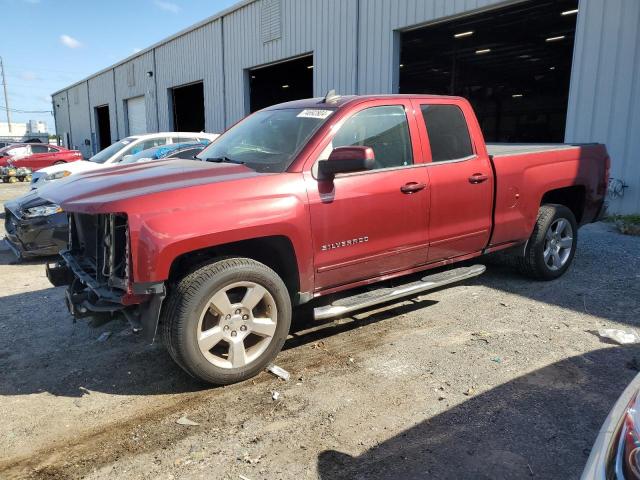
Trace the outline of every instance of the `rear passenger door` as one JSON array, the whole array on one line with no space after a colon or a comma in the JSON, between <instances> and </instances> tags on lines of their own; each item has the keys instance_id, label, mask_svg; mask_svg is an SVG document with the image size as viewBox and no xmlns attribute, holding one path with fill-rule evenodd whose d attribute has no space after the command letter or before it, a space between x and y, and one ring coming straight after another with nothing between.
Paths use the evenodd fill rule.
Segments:
<instances>
[{"instance_id":1,"label":"rear passenger door","mask_svg":"<svg viewBox=\"0 0 640 480\"><path fill-rule=\"evenodd\" d=\"M477 136L482 144L482 138L472 110L467 106L461 106L444 100L413 101L422 141L424 160L428 165L430 187L429 250L429 261L437 261L477 252L485 248L489 239L492 219L493 197L493 175L490 161L483 146L473 143ZM472 137L469 129L470 121L479 135Z\"/></svg>"}]
</instances>

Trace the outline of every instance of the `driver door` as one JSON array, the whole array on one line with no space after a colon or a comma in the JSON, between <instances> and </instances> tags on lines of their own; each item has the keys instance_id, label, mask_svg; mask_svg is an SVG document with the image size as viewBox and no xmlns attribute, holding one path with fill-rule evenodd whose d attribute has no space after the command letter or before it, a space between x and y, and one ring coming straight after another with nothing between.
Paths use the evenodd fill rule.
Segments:
<instances>
[{"instance_id":1,"label":"driver door","mask_svg":"<svg viewBox=\"0 0 640 480\"><path fill-rule=\"evenodd\" d=\"M385 100L384 104L374 101L361 106L324 140L311 172L305 172L309 203L315 262L315 290L325 290L406 270L427 262L428 237L427 232L429 199L427 170L422 162L418 131L410 102ZM326 160L334 147L355 145L372 147L376 156L375 169L362 172L339 174L331 181L318 181L315 172L318 160Z\"/></svg>"}]
</instances>

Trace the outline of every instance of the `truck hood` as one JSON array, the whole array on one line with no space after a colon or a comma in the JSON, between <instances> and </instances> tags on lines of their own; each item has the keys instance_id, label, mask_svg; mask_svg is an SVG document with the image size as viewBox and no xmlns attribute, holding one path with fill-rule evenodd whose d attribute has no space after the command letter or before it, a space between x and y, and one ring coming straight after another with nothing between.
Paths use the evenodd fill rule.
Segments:
<instances>
[{"instance_id":1,"label":"truck hood","mask_svg":"<svg viewBox=\"0 0 640 480\"><path fill-rule=\"evenodd\" d=\"M131 207L131 203L125 206L122 202L160 192L174 191L196 186L243 179L262 175L243 165L212 163L202 161L169 159L158 161L132 164L100 169L68 177L39 188L38 192L41 197L58 204L68 211L91 213L126 211Z\"/></svg>"}]
</instances>

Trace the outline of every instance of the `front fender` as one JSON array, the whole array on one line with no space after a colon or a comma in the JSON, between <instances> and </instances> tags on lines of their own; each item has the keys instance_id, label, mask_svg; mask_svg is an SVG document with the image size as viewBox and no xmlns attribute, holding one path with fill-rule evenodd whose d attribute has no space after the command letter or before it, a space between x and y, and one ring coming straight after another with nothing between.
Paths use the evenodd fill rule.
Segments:
<instances>
[{"instance_id":1,"label":"front fender","mask_svg":"<svg viewBox=\"0 0 640 480\"><path fill-rule=\"evenodd\" d=\"M297 260L301 291L313 291L313 267L310 228L306 195L276 193L246 198L237 198L175 210L169 210L152 214L129 215L132 247L133 282L155 282L167 280L172 263L183 254L234 242L270 236L282 236L288 238L293 246Z\"/></svg>"}]
</instances>

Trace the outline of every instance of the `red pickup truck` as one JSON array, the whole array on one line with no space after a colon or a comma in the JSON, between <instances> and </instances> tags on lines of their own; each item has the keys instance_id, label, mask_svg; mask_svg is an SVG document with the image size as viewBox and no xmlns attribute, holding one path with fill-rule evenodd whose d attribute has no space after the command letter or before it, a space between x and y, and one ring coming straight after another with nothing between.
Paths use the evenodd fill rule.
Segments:
<instances>
[{"instance_id":1,"label":"red pickup truck","mask_svg":"<svg viewBox=\"0 0 640 480\"><path fill-rule=\"evenodd\" d=\"M172 358L191 375L215 384L233 383L253 376L274 359L288 335L293 307L314 300L316 319L326 319L472 277L485 271L481 264L448 269L393 287L371 284L508 249L523 272L537 279L552 280L566 272L575 253L579 225L595 221L603 211L610 161L604 145L486 145L471 106L464 98L414 95L330 96L279 104L253 114L232 127L199 155L201 162L177 161L129 165L77 175L42 189L41 195L70 214L70 244L57 265L47 265L47 274L53 285L68 285L66 304L75 317L120 312L151 341L159 327ZM340 292L342 297L328 304L322 297Z\"/></svg>"}]
</instances>

